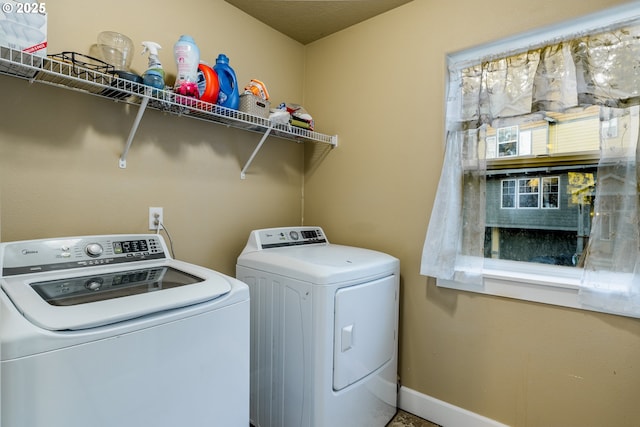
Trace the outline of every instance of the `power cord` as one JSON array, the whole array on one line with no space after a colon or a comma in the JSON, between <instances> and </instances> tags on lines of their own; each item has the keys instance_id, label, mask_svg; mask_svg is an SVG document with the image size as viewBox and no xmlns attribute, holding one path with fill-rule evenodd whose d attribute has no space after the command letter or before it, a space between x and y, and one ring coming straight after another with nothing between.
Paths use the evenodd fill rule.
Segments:
<instances>
[{"instance_id":1,"label":"power cord","mask_svg":"<svg viewBox=\"0 0 640 427\"><path fill-rule=\"evenodd\" d=\"M158 219L156 219L156 234L160 234L160 230L163 229L168 238L169 242L169 247L171 254L171 255L175 260L175 257L172 238L168 230L164 224Z\"/></svg>"}]
</instances>

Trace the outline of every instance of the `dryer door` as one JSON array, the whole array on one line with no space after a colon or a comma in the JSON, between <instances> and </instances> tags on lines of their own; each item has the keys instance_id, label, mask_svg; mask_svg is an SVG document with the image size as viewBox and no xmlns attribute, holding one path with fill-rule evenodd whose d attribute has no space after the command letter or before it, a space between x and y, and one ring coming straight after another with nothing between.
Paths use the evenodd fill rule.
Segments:
<instances>
[{"instance_id":1,"label":"dryer door","mask_svg":"<svg viewBox=\"0 0 640 427\"><path fill-rule=\"evenodd\" d=\"M335 297L334 356L333 389L337 391L354 383L378 369L392 358L396 349L396 330L397 318L396 285L397 277L393 275L378 280L350 287L342 288L337 291Z\"/></svg>"}]
</instances>

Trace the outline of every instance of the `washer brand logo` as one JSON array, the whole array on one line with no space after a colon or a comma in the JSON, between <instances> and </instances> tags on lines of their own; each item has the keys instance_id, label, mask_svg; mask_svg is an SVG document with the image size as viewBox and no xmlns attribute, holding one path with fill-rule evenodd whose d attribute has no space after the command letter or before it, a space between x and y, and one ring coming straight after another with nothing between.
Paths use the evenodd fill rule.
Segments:
<instances>
[{"instance_id":1,"label":"washer brand logo","mask_svg":"<svg viewBox=\"0 0 640 427\"><path fill-rule=\"evenodd\" d=\"M36 250L33 250L23 249L22 252L23 255L28 255L40 253Z\"/></svg>"}]
</instances>

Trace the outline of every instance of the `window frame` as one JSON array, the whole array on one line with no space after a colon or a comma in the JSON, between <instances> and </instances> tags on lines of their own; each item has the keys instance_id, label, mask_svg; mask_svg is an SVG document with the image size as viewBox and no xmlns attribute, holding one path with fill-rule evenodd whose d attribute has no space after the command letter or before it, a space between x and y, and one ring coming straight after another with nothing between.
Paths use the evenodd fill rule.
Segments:
<instances>
[{"instance_id":1,"label":"window frame","mask_svg":"<svg viewBox=\"0 0 640 427\"><path fill-rule=\"evenodd\" d=\"M513 178L508 178L500 180L500 189L501 193L500 202L501 204L500 209L517 209L517 179ZM504 184L506 182L514 183L512 184L514 185L509 189L513 191L513 193L507 196L511 196L512 202L512 206L504 206Z\"/></svg>"},{"instance_id":2,"label":"window frame","mask_svg":"<svg viewBox=\"0 0 640 427\"><path fill-rule=\"evenodd\" d=\"M515 157L519 156L520 147L519 140L519 126L515 125L513 126L501 127L496 130L496 145L497 158L504 158ZM500 147L507 147L512 145L513 149L513 153L504 154Z\"/></svg>"},{"instance_id":3,"label":"window frame","mask_svg":"<svg viewBox=\"0 0 640 427\"><path fill-rule=\"evenodd\" d=\"M543 210L560 209L560 195L561 177L557 174L552 176L532 176L526 177L504 178L500 180L500 209L521 209L528 210L539 209ZM556 188L555 192L551 193L556 195L556 206L545 206L544 202L545 188L545 182L552 179L557 180ZM537 192L525 193L520 191L520 181L531 180L533 179L538 179L539 183ZM537 195L538 202L536 206L520 206L520 195ZM508 182L513 183L512 194L505 194L505 189L504 184ZM513 206L505 206L504 201L506 196L510 196L513 201Z\"/></svg>"},{"instance_id":4,"label":"window frame","mask_svg":"<svg viewBox=\"0 0 640 427\"><path fill-rule=\"evenodd\" d=\"M547 176L541 177L541 183L540 187L541 189L540 208L544 210L560 209L560 200L561 202L560 194L561 182L561 178L558 174L558 176ZM550 193L556 195L556 202L555 206L546 207L544 202L545 198L545 180L557 179L556 185L556 189L555 193Z\"/></svg>"},{"instance_id":5,"label":"window frame","mask_svg":"<svg viewBox=\"0 0 640 427\"><path fill-rule=\"evenodd\" d=\"M483 278L482 285L440 278L435 279L437 286L447 288L489 295L516 299L591 311L608 312L601 309L583 304L579 296L581 279L584 272L583 268L549 265L488 258L483 258L481 274ZM540 47L552 41L594 32L602 28L627 21L640 15L639 3L631 3L537 30L521 34L491 43L446 55L448 69L465 69L485 58L504 56L510 52L518 51L525 47ZM446 116L455 117L455 105L447 105ZM496 135L495 144L495 159L505 158L499 154L498 139ZM610 273L614 282L618 273ZM449 74L445 86L449 87ZM591 157L590 153L585 153L586 157ZM469 265L478 265L471 261Z\"/></svg>"},{"instance_id":6,"label":"window frame","mask_svg":"<svg viewBox=\"0 0 640 427\"><path fill-rule=\"evenodd\" d=\"M522 177L517 179L516 193L517 197L517 208L521 210L536 210L540 208L540 177ZM535 198L535 206L532 202L531 205L521 203L523 200L523 196L526 200ZM538 179L538 185L534 186L529 184L532 180ZM531 191L523 191L521 190L532 189ZM534 187L536 191L533 191Z\"/></svg>"}]
</instances>

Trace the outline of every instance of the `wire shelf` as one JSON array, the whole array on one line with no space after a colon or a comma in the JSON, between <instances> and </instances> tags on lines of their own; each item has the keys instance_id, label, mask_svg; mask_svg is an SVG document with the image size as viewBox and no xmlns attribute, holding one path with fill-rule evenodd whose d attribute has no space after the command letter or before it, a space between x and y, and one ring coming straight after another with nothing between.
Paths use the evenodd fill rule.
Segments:
<instances>
[{"instance_id":1,"label":"wire shelf","mask_svg":"<svg viewBox=\"0 0 640 427\"><path fill-rule=\"evenodd\" d=\"M133 104L142 105L145 98L144 106L176 115L188 117L250 131L264 133L268 131L270 135L299 142L311 141L329 144L333 146L337 146L337 136L331 136L289 125L273 125L269 119L257 116L176 94L170 91L154 89L139 83L118 77L112 66L95 58L72 52L64 52L42 57L6 47L0 45L0 74L8 75L113 99Z\"/></svg>"}]
</instances>

